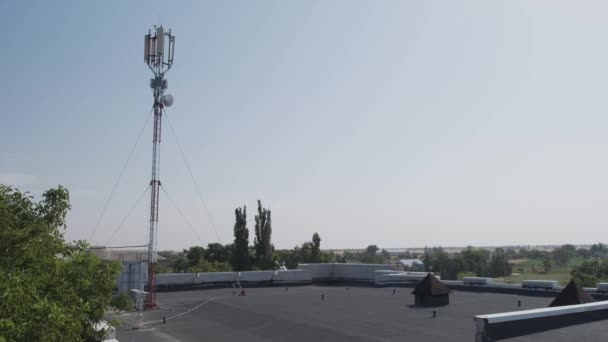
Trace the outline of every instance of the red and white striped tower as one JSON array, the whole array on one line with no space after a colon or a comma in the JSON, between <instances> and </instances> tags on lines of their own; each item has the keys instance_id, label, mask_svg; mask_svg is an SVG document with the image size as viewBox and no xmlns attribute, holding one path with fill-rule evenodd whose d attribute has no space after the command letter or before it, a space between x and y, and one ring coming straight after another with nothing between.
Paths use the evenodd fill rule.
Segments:
<instances>
[{"instance_id":1,"label":"red and white striped tower","mask_svg":"<svg viewBox=\"0 0 608 342\"><path fill-rule=\"evenodd\" d=\"M150 86L153 90L154 102L154 121L153 140L152 173L150 184L151 190L150 219L148 250L148 295L146 299L145 308L150 309L157 307L155 302L156 288L157 235L159 204L159 199L160 181L159 177L160 155L161 129L161 123L163 108L172 104L173 100L172 96L164 93L167 88L167 81L164 77L165 73L170 69L173 63L175 38L171 33L171 29L165 32L162 26L155 27L153 32L149 32L145 37L145 51L144 55L145 61L154 74L154 78L151 79Z\"/></svg>"}]
</instances>

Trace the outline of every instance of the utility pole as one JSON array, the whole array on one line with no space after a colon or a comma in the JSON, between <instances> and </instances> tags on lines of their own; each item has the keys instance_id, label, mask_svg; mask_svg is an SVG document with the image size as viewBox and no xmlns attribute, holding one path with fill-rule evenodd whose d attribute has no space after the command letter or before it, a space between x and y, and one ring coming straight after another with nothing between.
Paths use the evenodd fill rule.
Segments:
<instances>
[{"instance_id":1,"label":"utility pole","mask_svg":"<svg viewBox=\"0 0 608 342\"><path fill-rule=\"evenodd\" d=\"M171 94L163 94L167 88L167 81L164 77L165 73L172 67L174 55L175 38L171 33L170 28L166 33L162 25L158 27L154 26L154 32L149 31L145 38L145 46L144 57L146 63L154 74L154 78L150 79L150 86L153 91L154 101L154 120L152 166L152 174L150 183L151 191L150 220L148 250L148 293L145 306L146 309L152 309L157 307L155 302L156 288L157 235L159 204L159 196L160 182L159 177L160 155L161 129L161 123L163 108L168 107L173 103L173 98Z\"/></svg>"}]
</instances>

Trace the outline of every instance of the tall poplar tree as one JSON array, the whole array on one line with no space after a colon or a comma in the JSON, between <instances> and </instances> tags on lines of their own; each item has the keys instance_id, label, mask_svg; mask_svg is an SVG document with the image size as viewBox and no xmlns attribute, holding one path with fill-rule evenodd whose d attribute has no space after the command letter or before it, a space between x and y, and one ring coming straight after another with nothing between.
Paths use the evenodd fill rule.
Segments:
<instances>
[{"instance_id":1,"label":"tall poplar tree","mask_svg":"<svg viewBox=\"0 0 608 342\"><path fill-rule=\"evenodd\" d=\"M235 215L236 221L234 227L234 238L233 251L231 261L232 268L236 271L245 271L250 269L249 244L249 232L246 225L246 205L242 208L235 208Z\"/></svg>"},{"instance_id":2,"label":"tall poplar tree","mask_svg":"<svg viewBox=\"0 0 608 342\"><path fill-rule=\"evenodd\" d=\"M256 236L254 242L257 266L261 269L270 269L274 268L274 258L273 260L274 247L271 242L271 236L272 232L271 223L271 211L262 207L261 201L258 199L258 215L255 216L255 232Z\"/></svg>"},{"instance_id":3,"label":"tall poplar tree","mask_svg":"<svg viewBox=\"0 0 608 342\"><path fill-rule=\"evenodd\" d=\"M316 263L320 263L321 261L321 256L320 247L321 239L318 233L314 232L312 239L312 262Z\"/></svg>"}]
</instances>

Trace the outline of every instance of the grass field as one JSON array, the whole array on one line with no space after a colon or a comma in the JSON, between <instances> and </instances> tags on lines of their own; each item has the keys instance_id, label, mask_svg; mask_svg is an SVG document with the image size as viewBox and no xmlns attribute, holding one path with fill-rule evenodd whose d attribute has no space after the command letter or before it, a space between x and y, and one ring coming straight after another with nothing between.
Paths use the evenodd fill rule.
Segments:
<instances>
[{"instance_id":1,"label":"grass field","mask_svg":"<svg viewBox=\"0 0 608 342\"><path fill-rule=\"evenodd\" d=\"M514 273L508 277L495 278L495 281L508 283L512 284L516 284L520 283L524 280L530 280L534 279L541 280L557 280L562 285L567 284L571 278L570 272L573 266L579 265L584 260L580 258L574 258L569 261L568 266L563 267L553 266L549 272L544 272L543 261L539 259L526 259L514 260L512 271Z\"/></svg>"}]
</instances>

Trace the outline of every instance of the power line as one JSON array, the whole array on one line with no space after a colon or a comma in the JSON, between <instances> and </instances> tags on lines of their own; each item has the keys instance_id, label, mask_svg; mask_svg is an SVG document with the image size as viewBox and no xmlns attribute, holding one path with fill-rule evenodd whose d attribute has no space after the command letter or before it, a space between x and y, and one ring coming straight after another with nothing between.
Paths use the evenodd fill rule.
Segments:
<instances>
[{"instance_id":1,"label":"power line","mask_svg":"<svg viewBox=\"0 0 608 342\"><path fill-rule=\"evenodd\" d=\"M126 221L137 207L150 187L151 186L147 186L143 193L140 195L135 203L131 208L127 214L123 219L119 225L112 233L109 239L106 243L106 247L111 241L114 237L116 233L120 230Z\"/></svg>"},{"instance_id":2,"label":"power line","mask_svg":"<svg viewBox=\"0 0 608 342\"><path fill-rule=\"evenodd\" d=\"M166 118L169 124L170 130L175 140L181 155L182 159L184 162L191 178L195 186L195 191L205 210L209 219L212 228L215 234L218 241L221 242L221 240L217 231L211 212L210 212L200 190L200 188L194 176L187 158L179 141L177 134L176 134L170 119L165 110L163 109Z\"/></svg>"},{"instance_id":3,"label":"power line","mask_svg":"<svg viewBox=\"0 0 608 342\"><path fill-rule=\"evenodd\" d=\"M173 200L166 190L162 184L160 186L163 191L169 200L173 205L178 212L195 235L201 244L202 247L204 244L202 240L196 231L194 227L181 210Z\"/></svg>"},{"instance_id":4,"label":"power line","mask_svg":"<svg viewBox=\"0 0 608 342\"><path fill-rule=\"evenodd\" d=\"M146 119L145 123L138 135L136 140L120 173L104 205L96 223L93 230L90 235L88 241L91 242L100 224L110 202L114 194L127 167L127 166L131 159L143 133L151 116L153 108L151 108Z\"/></svg>"}]
</instances>

